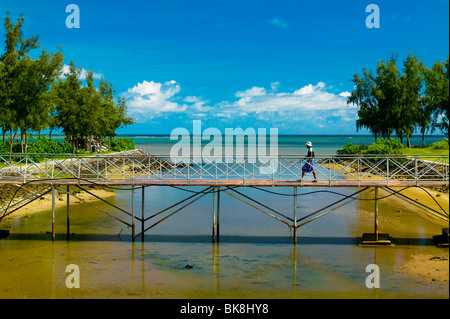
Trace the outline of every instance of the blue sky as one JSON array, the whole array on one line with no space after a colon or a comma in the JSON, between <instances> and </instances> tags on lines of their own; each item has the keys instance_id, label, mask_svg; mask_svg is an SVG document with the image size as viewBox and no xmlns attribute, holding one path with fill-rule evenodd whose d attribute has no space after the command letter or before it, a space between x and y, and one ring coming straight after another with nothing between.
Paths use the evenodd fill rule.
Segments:
<instances>
[{"instance_id":1,"label":"blue sky","mask_svg":"<svg viewBox=\"0 0 450 319\"><path fill-rule=\"evenodd\" d=\"M117 96L126 96L129 114L136 118L137 123L119 131L125 134L169 134L175 127L183 127L192 131L192 120L202 120L203 128L216 127L222 131L226 128L278 128L280 134L355 134L356 107L347 107L346 96L352 89L351 77L364 67L374 70L379 60L397 53L400 63L410 52L431 66L436 60L447 60L449 44L449 0L413 1L387 0L353 1L287 0L194 0L148 1L24 0L0 0L0 12L3 17L8 10L14 20L22 13L25 17L24 34L28 36L39 34L41 46L54 53L60 45L68 65L73 60L77 66L89 70L113 83ZM366 6L372 3L378 5L380 12L380 29L366 28ZM66 6L73 3L80 7L80 29L66 27Z\"/></svg>"}]
</instances>

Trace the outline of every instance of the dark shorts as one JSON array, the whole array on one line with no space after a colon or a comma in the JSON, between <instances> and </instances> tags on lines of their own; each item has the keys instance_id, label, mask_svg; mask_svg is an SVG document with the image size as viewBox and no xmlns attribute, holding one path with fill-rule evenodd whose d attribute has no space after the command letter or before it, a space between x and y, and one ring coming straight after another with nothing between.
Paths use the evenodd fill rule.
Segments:
<instances>
[{"instance_id":1,"label":"dark shorts","mask_svg":"<svg viewBox=\"0 0 450 319\"><path fill-rule=\"evenodd\" d=\"M302 172L309 173L313 171L314 171L314 161L312 160L308 163L307 161L302 167Z\"/></svg>"}]
</instances>

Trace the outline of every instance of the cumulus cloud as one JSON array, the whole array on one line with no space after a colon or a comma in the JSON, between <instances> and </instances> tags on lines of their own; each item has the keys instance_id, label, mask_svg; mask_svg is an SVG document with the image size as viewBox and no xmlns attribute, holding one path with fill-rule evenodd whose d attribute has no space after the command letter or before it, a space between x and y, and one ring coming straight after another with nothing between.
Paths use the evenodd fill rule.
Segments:
<instances>
[{"instance_id":1,"label":"cumulus cloud","mask_svg":"<svg viewBox=\"0 0 450 319\"><path fill-rule=\"evenodd\" d=\"M352 95L351 94L351 93L347 91L345 91L341 93L338 95L346 98Z\"/></svg>"},{"instance_id":2,"label":"cumulus cloud","mask_svg":"<svg viewBox=\"0 0 450 319\"><path fill-rule=\"evenodd\" d=\"M181 90L180 86L176 81L172 80L162 83L144 81L129 89L124 94L127 101L128 110L131 115L136 117L138 121L144 121L155 117L164 116L169 114L185 112L197 116L204 116L212 109L207 105L208 101L196 96L187 96L183 98L177 95Z\"/></svg>"},{"instance_id":3,"label":"cumulus cloud","mask_svg":"<svg viewBox=\"0 0 450 319\"><path fill-rule=\"evenodd\" d=\"M264 88L260 88L254 87L248 90L241 92L235 96L242 98L235 102L224 102L224 106L228 108L241 109L247 113L252 112L277 112L310 111L314 110L319 111L340 109L347 107L346 99L342 95L338 95L326 91L326 84L320 81L317 85L310 84L293 91L292 93L286 92L275 93L273 92L268 93Z\"/></svg>"},{"instance_id":4,"label":"cumulus cloud","mask_svg":"<svg viewBox=\"0 0 450 319\"><path fill-rule=\"evenodd\" d=\"M63 79L65 78L65 74L69 73L70 67L69 65L63 65L63 66L62 70L61 75ZM81 70L80 79L82 80L86 80L87 75L88 71L84 69ZM93 74L93 78L96 79L101 79L102 75L102 74L94 72Z\"/></svg>"},{"instance_id":5,"label":"cumulus cloud","mask_svg":"<svg viewBox=\"0 0 450 319\"><path fill-rule=\"evenodd\" d=\"M245 116L249 119L272 121L271 123L306 121L317 128L326 127L340 121L348 122L356 119L356 107L347 107L347 98L350 92L343 92L339 94L328 92L330 90L323 81L314 85L309 84L289 92L280 92L280 82L272 82L269 89L256 86L235 93L236 99L223 101L211 105L209 101L197 96L180 96L181 87L175 80L162 83L144 81L127 90L126 95L129 112L138 119L144 120L176 113L181 113L192 118L211 118L228 119Z\"/></svg>"},{"instance_id":6,"label":"cumulus cloud","mask_svg":"<svg viewBox=\"0 0 450 319\"><path fill-rule=\"evenodd\" d=\"M265 95L266 93L266 92L265 88L259 87L253 87L250 89L248 89L242 92L238 92L234 95L237 97L240 97L244 98L258 96Z\"/></svg>"},{"instance_id":7,"label":"cumulus cloud","mask_svg":"<svg viewBox=\"0 0 450 319\"><path fill-rule=\"evenodd\" d=\"M320 82L315 85L309 84L291 92L269 92L263 88L254 88L240 92L236 96L241 98L236 101L224 101L219 104L218 108L223 117L226 113L230 118L233 114L236 116L243 116L260 120L264 120L272 125L282 126L287 123L295 127L295 123L304 123L308 127L318 129L335 128L339 125L351 125L356 119L357 108L351 105L347 107L347 101L346 94L337 94L328 92L325 82Z\"/></svg>"},{"instance_id":8,"label":"cumulus cloud","mask_svg":"<svg viewBox=\"0 0 450 319\"><path fill-rule=\"evenodd\" d=\"M139 118L145 119L154 117L155 115L164 113L181 112L186 111L186 104L180 105L179 103L172 101L173 98L181 89L177 82L172 80L164 83L152 82L144 81L129 89L125 95L126 96L129 112Z\"/></svg>"}]
</instances>

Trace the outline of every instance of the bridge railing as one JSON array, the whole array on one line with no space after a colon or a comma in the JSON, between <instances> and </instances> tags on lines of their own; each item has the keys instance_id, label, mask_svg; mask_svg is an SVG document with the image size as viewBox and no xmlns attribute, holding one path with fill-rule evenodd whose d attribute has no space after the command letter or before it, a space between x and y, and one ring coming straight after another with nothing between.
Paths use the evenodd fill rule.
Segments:
<instances>
[{"instance_id":1,"label":"bridge railing","mask_svg":"<svg viewBox=\"0 0 450 319\"><path fill-rule=\"evenodd\" d=\"M197 180L300 180L302 176L302 166L307 165L307 159L299 155L287 155L255 157L219 156L207 156L195 157L191 156L113 155L98 155L38 154L0 154L0 182L8 180L15 180L23 182L39 179L66 179L70 178L96 180L142 179L151 180L182 180L186 181ZM361 181L370 179L376 181L389 181L393 180L410 181L440 181L448 184L449 178L449 155L422 155L418 156L386 155L316 155L313 166L318 179L327 181L346 180ZM305 175L305 179L311 179L310 176Z\"/></svg>"}]
</instances>

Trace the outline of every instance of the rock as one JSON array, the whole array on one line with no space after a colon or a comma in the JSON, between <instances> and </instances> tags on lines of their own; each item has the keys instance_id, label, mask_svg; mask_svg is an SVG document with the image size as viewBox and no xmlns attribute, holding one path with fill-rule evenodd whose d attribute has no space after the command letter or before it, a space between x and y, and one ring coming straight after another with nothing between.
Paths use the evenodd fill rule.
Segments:
<instances>
[{"instance_id":1,"label":"rock","mask_svg":"<svg viewBox=\"0 0 450 319\"><path fill-rule=\"evenodd\" d=\"M0 229L0 239L3 238L5 238L9 236L9 231L7 230Z\"/></svg>"},{"instance_id":2,"label":"rock","mask_svg":"<svg viewBox=\"0 0 450 319\"><path fill-rule=\"evenodd\" d=\"M188 264L183 268L187 269L191 269L194 267Z\"/></svg>"},{"instance_id":3,"label":"rock","mask_svg":"<svg viewBox=\"0 0 450 319\"><path fill-rule=\"evenodd\" d=\"M448 259L441 257L436 256L432 257L428 260L433 260L444 261Z\"/></svg>"}]
</instances>

